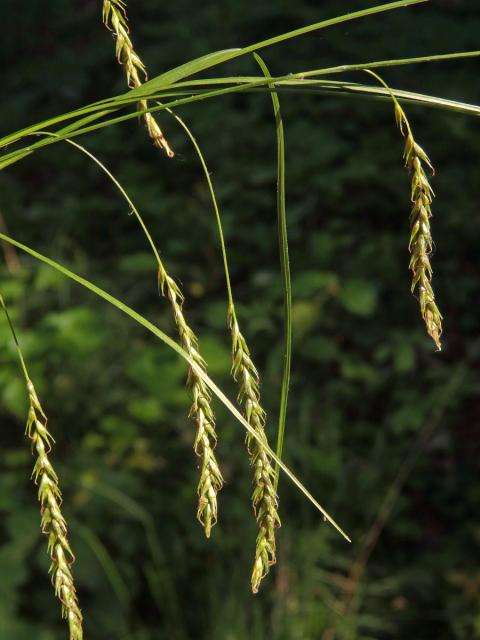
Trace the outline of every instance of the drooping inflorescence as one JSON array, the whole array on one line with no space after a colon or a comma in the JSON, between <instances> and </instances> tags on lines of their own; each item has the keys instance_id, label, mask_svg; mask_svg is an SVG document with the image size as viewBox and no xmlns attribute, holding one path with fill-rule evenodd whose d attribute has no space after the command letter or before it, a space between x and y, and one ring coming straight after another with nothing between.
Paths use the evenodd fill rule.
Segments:
<instances>
[{"instance_id":1,"label":"drooping inflorescence","mask_svg":"<svg viewBox=\"0 0 480 640\"><path fill-rule=\"evenodd\" d=\"M103 21L106 27L114 33L116 40L116 56L118 61L123 67L126 75L128 86L132 88L139 88L148 78L146 68L133 46L129 33L126 11L126 4L121 0L103 0ZM174 154L154 117L151 113L144 113L143 118L149 135L156 147L165 151L168 157L172 158ZM149 108L146 100L141 100L138 104L140 112Z\"/></svg>"},{"instance_id":2,"label":"drooping inflorescence","mask_svg":"<svg viewBox=\"0 0 480 640\"><path fill-rule=\"evenodd\" d=\"M187 323L183 313L183 294L172 277L168 275L161 262L159 262L159 284L163 295L167 296L170 301L181 344L195 365L189 368L187 383L193 398L190 414L196 421L197 428L194 446L195 452L201 461L200 478L198 488L198 502L197 517L204 527L206 537L210 537L211 529L216 523L218 518L217 499L217 494L223 486L223 479L214 452L217 439L214 414L211 405L211 395L206 385L195 368L206 371L206 364L198 351L198 341L194 333Z\"/></svg>"},{"instance_id":3,"label":"drooping inflorescence","mask_svg":"<svg viewBox=\"0 0 480 640\"><path fill-rule=\"evenodd\" d=\"M62 615L69 623L70 640L82 640L83 636L82 625L83 621L70 566L75 559L67 538L67 524L61 510L62 497L58 482L58 477L49 460L48 456L53 440L47 428L47 418L38 399L33 383L28 378L27 383L30 404L26 429L26 433L32 443L32 450L36 459L32 475L33 480L38 486L38 495L41 511L41 527L44 534L48 536L48 550L51 559L51 563L49 571L56 595L62 604Z\"/></svg>"},{"instance_id":4,"label":"drooping inflorescence","mask_svg":"<svg viewBox=\"0 0 480 640\"><path fill-rule=\"evenodd\" d=\"M425 152L415 140L410 125L400 104L395 99L395 115L397 124L405 140L404 159L411 176L411 195L412 207L410 215L410 231L409 250L411 255L409 267L412 272L412 282L411 291L418 296L421 312L428 333L434 341L438 350L441 350L442 316L435 302L435 297L431 283L432 273L430 258L433 248L433 242L430 226L430 219L432 215L431 206L434 194L423 165L427 165L433 174L434 170L429 158Z\"/></svg>"},{"instance_id":5,"label":"drooping inflorescence","mask_svg":"<svg viewBox=\"0 0 480 640\"><path fill-rule=\"evenodd\" d=\"M390 95L394 104L395 121L405 141L403 158L411 176L411 198L412 206L410 216L410 235L409 244L410 260L409 267L412 272L411 292L418 297L422 317L428 333L435 343L437 349L441 351L442 322L443 318L435 302L435 297L431 282L433 272L430 262L430 256L433 250L433 241L430 227L431 209L434 193L430 185L424 165L428 166L433 175L434 169L428 156L421 146L415 140L412 129L405 112L391 89L379 75L370 69L365 69L366 73L372 76L382 84Z\"/></svg>"},{"instance_id":6,"label":"drooping inflorescence","mask_svg":"<svg viewBox=\"0 0 480 640\"><path fill-rule=\"evenodd\" d=\"M232 356L233 360L232 373L234 378L239 384L240 389L238 398L239 404L243 405L245 418L260 438L260 443L252 434L247 432L246 441L249 457L254 470L252 502L259 530L257 535L255 557L251 581L253 593L257 593L261 581L269 571L270 566L276 563L276 550L275 529L281 524L278 512L278 498L274 485L274 470L270 456L261 443L268 444L265 428L266 415L260 403L259 378L258 372L252 361L247 344L240 330L233 305L229 304L228 319L232 337Z\"/></svg>"}]
</instances>

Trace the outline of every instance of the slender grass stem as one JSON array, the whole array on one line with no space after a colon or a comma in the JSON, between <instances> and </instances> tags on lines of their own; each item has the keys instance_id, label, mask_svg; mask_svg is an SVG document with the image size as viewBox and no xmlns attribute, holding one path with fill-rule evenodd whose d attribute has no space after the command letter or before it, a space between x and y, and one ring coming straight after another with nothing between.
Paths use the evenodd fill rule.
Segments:
<instances>
[{"instance_id":1,"label":"slender grass stem","mask_svg":"<svg viewBox=\"0 0 480 640\"><path fill-rule=\"evenodd\" d=\"M284 130L279 101L274 85L270 84L271 95L276 126L277 142L277 226L284 300L284 344L281 393L280 397L277 442L276 454L278 458L282 459L291 371L292 345L292 295L288 243L288 237L286 213L285 180L285 153ZM255 53L256 60L260 66L266 78L271 81L271 76L265 62ZM277 462L275 470L275 491L277 491L280 470Z\"/></svg>"}]
</instances>

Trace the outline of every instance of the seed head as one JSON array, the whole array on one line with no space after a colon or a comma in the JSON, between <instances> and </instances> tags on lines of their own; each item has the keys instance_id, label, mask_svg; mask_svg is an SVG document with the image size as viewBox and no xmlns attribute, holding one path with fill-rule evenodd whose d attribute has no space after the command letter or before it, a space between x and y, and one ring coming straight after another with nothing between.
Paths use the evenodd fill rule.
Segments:
<instances>
[{"instance_id":1,"label":"seed head","mask_svg":"<svg viewBox=\"0 0 480 640\"><path fill-rule=\"evenodd\" d=\"M146 69L140 57L135 50L129 34L129 30L126 11L126 3L121 0L103 0L103 21L106 27L114 33L116 40L116 56L119 63L123 66L129 88L139 88L148 78ZM164 150L169 158L173 158L174 154L155 119L151 113L144 113L143 118L149 135L156 147ZM148 104L146 100L142 100L137 104L140 111L148 110Z\"/></svg>"},{"instance_id":2,"label":"seed head","mask_svg":"<svg viewBox=\"0 0 480 640\"><path fill-rule=\"evenodd\" d=\"M26 428L26 434L31 441L33 453L36 458L32 474L33 479L38 488L38 498L40 503L42 532L48 537L48 552L51 559L51 563L49 571L56 595L62 605L62 616L68 621L70 640L83 640L82 624L83 620L70 567L75 559L67 538L67 524L61 510L62 498L58 482L58 477L49 460L48 455L54 441L47 428L47 419L38 399L34 386L29 379L27 385L30 403Z\"/></svg>"},{"instance_id":3,"label":"seed head","mask_svg":"<svg viewBox=\"0 0 480 640\"><path fill-rule=\"evenodd\" d=\"M198 490L198 501L197 518L204 527L206 538L210 537L211 530L218 520L217 495L223 485L223 479L214 452L217 440L214 414L211 405L211 396L198 371L206 371L206 364L198 350L198 341L194 333L187 323L183 311L183 295L177 284L160 263L158 277L161 293L169 299L182 346L195 365L189 368L187 383L193 400L189 415L195 418L197 427L194 445L194 449L201 462Z\"/></svg>"},{"instance_id":4,"label":"seed head","mask_svg":"<svg viewBox=\"0 0 480 640\"><path fill-rule=\"evenodd\" d=\"M410 231L409 250L411 255L409 267L412 272L412 280L411 291L418 297L421 313L428 333L434 341L438 350L441 350L442 316L435 302L435 297L431 283L433 273L429 259L433 249L433 240L431 235L430 222L432 215L431 206L434 194L429 182L424 166L425 164L434 175L433 167L427 154L415 140L411 128L404 112L397 101L395 107L395 117L400 130L405 139L404 159L411 176L411 195L412 207L410 215Z\"/></svg>"},{"instance_id":5,"label":"seed head","mask_svg":"<svg viewBox=\"0 0 480 640\"><path fill-rule=\"evenodd\" d=\"M250 461L254 469L252 503L259 530L257 534L255 556L251 581L253 593L257 593L261 582L268 572L270 567L276 562L276 550L275 529L281 524L278 512L278 498L274 486L274 471L270 457L264 447L268 444L265 428L266 415L260 403L259 374L251 358L247 344L240 330L233 306L229 304L228 315L229 325L232 337L232 375L239 384L240 389L238 397L239 404L243 405L245 418L257 435L258 439L254 437L251 433L247 432L246 441Z\"/></svg>"}]
</instances>

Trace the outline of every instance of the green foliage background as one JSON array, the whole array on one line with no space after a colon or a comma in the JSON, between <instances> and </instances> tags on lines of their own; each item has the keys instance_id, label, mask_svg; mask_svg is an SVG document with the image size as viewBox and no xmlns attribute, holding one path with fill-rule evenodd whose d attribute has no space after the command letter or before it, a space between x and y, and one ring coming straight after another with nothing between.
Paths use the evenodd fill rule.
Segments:
<instances>
[{"instance_id":1,"label":"green foliage background","mask_svg":"<svg viewBox=\"0 0 480 640\"><path fill-rule=\"evenodd\" d=\"M257 597L248 590L256 529L249 504L251 483L241 427L218 405L219 457L228 483L220 497L221 520L208 543L195 521L196 473L183 363L163 345L81 289L23 255L18 273L0 267L1 289L10 304L32 372L57 442L53 461L59 470L77 563L74 569L89 638L253 640L382 639L450 640L480 638L479 503L479 335L479 122L473 117L407 108L416 136L436 165L433 231L438 250L433 259L437 297L445 319L444 351L437 354L425 335L416 302L409 294L408 245L409 183L401 161L402 145L389 104L343 98L282 94L287 156L288 214L293 277L294 357L284 459L350 534L354 544L343 543L284 478L280 485L283 526L279 534L280 559ZM275 226L275 134L269 95L235 95L180 110L198 138L211 169L222 209L239 314L261 371L272 442L281 380L282 299ZM130 213L98 169L67 145L52 146L0 174L0 208L12 236L67 264L133 306L173 335L169 309L157 296L154 263ZM194 152L177 124L165 114L160 121L178 157L170 162L151 148L140 126L131 122L81 140L119 176L151 227L166 264L188 292L186 311L199 335L210 373L232 397L223 272L209 194ZM75 3L2 0L2 133L125 89L123 76L114 59L112 38L101 25L101 2L92 0ZM6 323L0 321L0 640L57 640L66 635L46 574L48 565L30 473L32 461L24 435L25 393ZM242 45L339 13L339 2L178 1L174 3L132 2L129 11L134 40L152 75L212 50ZM440 1L327 30L264 52L272 74L345 63L479 48L480 10L471 2ZM475 60L388 70L384 75L390 85L470 102L480 101ZM338 615L352 563L413 443L433 423L436 428L398 498L356 590L350 615ZM233 71L257 72L253 60L229 65ZM358 1L342 1L341 12L358 9Z\"/></svg>"}]
</instances>

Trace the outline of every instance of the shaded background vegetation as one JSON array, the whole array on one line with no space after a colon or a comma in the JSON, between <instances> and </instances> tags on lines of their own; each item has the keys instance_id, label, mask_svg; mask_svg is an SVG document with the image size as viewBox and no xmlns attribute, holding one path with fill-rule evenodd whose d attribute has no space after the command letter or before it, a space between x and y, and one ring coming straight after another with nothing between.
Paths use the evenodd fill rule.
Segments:
<instances>
[{"instance_id":1,"label":"shaded background vegetation","mask_svg":"<svg viewBox=\"0 0 480 640\"><path fill-rule=\"evenodd\" d=\"M254 640L468 639L480 637L479 504L479 430L478 241L480 234L478 164L480 137L477 119L435 111L407 108L418 139L430 153L437 170L433 228L438 250L433 260L437 295L445 320L444 352L436 354L423 329L416 301L409 294L407 239L409 184L401 162L402 144L388 104L340 98L283 94L282 99L286 131L288 213L293 277L294 361L284 458L353 537L351 547L334 534L284 478L280 485L283 526L279 534L279 561L257 597L248 588L256 532L249 503L251 475L244 449L242 428L218 405L219 457L228 483L220 496L221 522L208 543L195 521L196 474L183 365L166 347L83 290L21 254L0 267L1 290L9 302L57 443L53 460L60 473L76 559L75 574L86 619L86 638ZM273 441L281 375L282 300L275 226L275 134L268 94L226 97L180 111L196 134L211 168L223 211L238 311L263 377L263 396L270 416L269 433ZM0 208L12 236L83 273L173 334L168 307L156 294L155 267L135 222L100 170L71 148L55 145L0 174ZM188 292L187 313L199 335L212 377L232 395L224 281L208 190L191 146L179 126L165 116L160 120L178 157L170 162L153 149L134 121L83 140L119 176L148 221L167 264ZM122 74L114 60L112 39L102 26L99 0L76 3L2 0L2 133L125 89ZM46 575L48 565L30 473L32 458L24 436L25 393L5 321L0 322L0 640L56 640L66 636ZM359 2L178 1L174 3L132 2L129 13L135 41L152 74L213 50L242 45L357 7ZM479 48L480 12L475 3L445 0L322 31L265 52L273 74L345 63ZM390 85L472 102L480 100L476 61L393 69L384 74ZM229 65L232 72L256 72L253 60ZM370 558L352 578L355 557L371 549ZM379 541L368 546L374 522ZM381 508L390 492L392 512ZM412 469L412 450L420 453Z\"/></svg>"}]
</instances>

